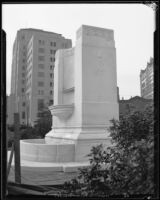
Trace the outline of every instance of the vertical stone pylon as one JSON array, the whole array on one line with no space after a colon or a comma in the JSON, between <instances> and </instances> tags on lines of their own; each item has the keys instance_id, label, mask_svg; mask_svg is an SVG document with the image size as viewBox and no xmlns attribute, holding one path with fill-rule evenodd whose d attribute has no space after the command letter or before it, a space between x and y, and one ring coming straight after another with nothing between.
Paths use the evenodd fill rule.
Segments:
<instances>
[{"instance_id":1,"label":"vertical stone pylon","mask_svg":"<svg viewBox=\"0 0 160 200\"><path fill-rule=\"evenodd\" d=\"M110 138L107 129L110 125L110 119L119 119L119 112L117 94L117 83L116 60L116 52L114 39L113 30L94 27L82 25L77 32L77 38L75 50L75 107L79 113L79 121L81 129L79 135L77 139L76 152L76 160L80 161L89 150L91 146L102 143L106 144L110 144Z\"/></svg>"},{"instance_id":2,"label":"vertical stone pylon","mask_svg":"<svg viewBox=\"0 0 160 200\"><path fill-rule=\"evenodd\" d=\"M75 144L74 161L84 161L88 159L86 156L90 151L91 147L102 143L106 145L110 145L110 138L107 129L110 125L110 119L119 119L119 109L117 95L117 83L116 60L116 53L113 30L83 25L82 25L77 32L76 44L75 48L64 50L60 50L57 55L55 70L55 79L56 81L54 91L55 104L50 108L53 116L53 126L51 131L46 136L46 141L56 143L70 143Z\"/></svg>"}]
</instances>

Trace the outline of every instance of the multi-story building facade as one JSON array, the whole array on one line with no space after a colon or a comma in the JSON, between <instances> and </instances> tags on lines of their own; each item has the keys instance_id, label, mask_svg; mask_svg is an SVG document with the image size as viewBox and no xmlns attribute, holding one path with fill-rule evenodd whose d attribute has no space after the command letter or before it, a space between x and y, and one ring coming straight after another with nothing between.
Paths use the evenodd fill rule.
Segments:
<instances>
[{"instance_id":1,"label":"multi-story building facade","mask_svg":"<svg viewBox=\"0 0 160 200\"><path fill-rule=\"evenodd\" d=\"M11 80L11 92L10 96L11 108L8 114L8 124L13 124L13 113L18 112L20 116L20 123L33 125L37 118L38 113L43 107L48 106L53 103L54 66L55 56L56 50L61 49L73 47L70 39L66 39L60 34L34 29L20 29L17 34L13 47L12 69Z\"/></svg>"},{"instance_id":2,"label":"multi-story building facade","mask_svg":"<svg viewBox=\"0 0 160 200\"><path fill-rule=\"evenodd\" d=\"M153 99L153 92L154 88L153 90L154 85L153 78L154 80L153 69L153 62L154 64L153 58L150 58L150 62L148 62L146 68L143 70L141 70L140 75L140 83L141 97L148 99Z\"/></svg>"}]
</instances>

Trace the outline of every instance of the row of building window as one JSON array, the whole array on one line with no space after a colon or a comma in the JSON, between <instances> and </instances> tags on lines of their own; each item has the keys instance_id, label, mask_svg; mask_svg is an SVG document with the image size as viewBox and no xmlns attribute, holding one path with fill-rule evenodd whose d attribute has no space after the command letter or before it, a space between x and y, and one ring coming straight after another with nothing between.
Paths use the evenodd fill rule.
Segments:
<instances>
[{"instance_id":1,"label":"row of building window","mask_svg":"<svg viewBox=\"0 0 160 200\"><path fill-rule=\"evenodd\" d=\"M44 82L43 81L39 81L38 84L38 86L43 87L44 86ZM53 86L53 82L50 82L50 86L52 87Z\"/></svg>"},{"instance_id":2,"label":"row of building window","mask_svg":"<svg viewBox=\"0 0 160 200\"><path fill-rule=\"evenodd\" d=\"M43 48L39 48L38 51L40 53L45 53L45 49ZM56 50L50 49L50 54L55 54L56 52Z\"/></svg>"},{"instance_id":3,"label":"row of building window","mask_svg":"<svg viewBox=\"0 0 160 200\"><path fill-rule=\"evenodd\" d=\"M41 61L45 61L45 57L43 56L38 56L38 60Z\"/></svg>"},{"instance_id":4,"label":"row of building window","mask_svg":"<svg viewBox=\"0 0 160 200\"><path fill-rule=\"evenodd\" d=\"M42 90L38 90L38 94L40 95L44 95L44 91Z\"/></svg>"},{"instance_id":5,"label":"row of building window","mask_svg":"<svg viewBox=\"0 0 160 200\"><path fill-rule=\"evenodd\" d=\"M50 60L51 62L55 62L55 58L51 57L50 56Z\"/></svg>"},{"instance_id":6,"label":"row of building window","mask_svg":"<svg viewBox=\"0 0 160 200\"><path fill-rule=\"evenodd\" d=\"M45 41L43 40L39 40L39 44L42 45L46 44L45 43ZM50 46L52 46L56 47L56 42L50 42Z\"/></svg>"},{"instance_id":7,"label":"row of building window","mask_svg":"<svg viewBox=\"0 0 160 200\"><path fill-rule=\"evenodd\" d=\"M45 43L45 41L43 40L39 40L39 44L42 45L46 44Z\"/></svg>"},{"instance_id":8,"label":"row of building window","mask_svg":"<svg viewBox=\"0 0 160 200\"><path fill-rule=\"evenodd\" d=\"M40 111L44 108L45 104L44 103L44 99L38 99L37 104L38 110ZM26 116L24 110L22 113L22 119L25 119ZM49 103L49 105L52 105L53 104L53 100L50 100ZM22 106L25 106L25 102L24 103L23 101Z\"/></svg>"},{"instance_id":9,"label":"row of building window","mask_svg":"<svg viewBox=\"0 0 160 200\"><path fill-rule=\"evenodd\" d=\"M44 95L44 90L38 90L38 95ZM52 89L51 91L50 89L50 95L54 94L53 93Z\"/></svg>"},{"instance_id":10,"label":"row of building window","mask_svg":"<svg viewBox=\"0 0 160 200\"><path fill-rule=\"evenodd\" d=\"M45 56L38 56L38 60L41 61L45 61ZM50 62L55 62L55 58L54 57L50 57Z\"/></svg>"},{"instance_id":11,"label":"row of building window","mask_svg":"<svg viewBox=\"0 0 160 200\"><path fill-rule=\"evenodd\" d=\"M55 54L56 52L56 50L50 49L50 54Z\"/></svg>"},{"instance_id":12,"label":"row of building window","mask_svg":"<svg viewBox=\"0 0 160 200\"><path fill-rule=\"evenodd\" d=\"M56 42L50 42L50 46L52 46L56 47Z\"/></svg>"},{"instance_id":13,"label":"row of building window","mask_svg":"<svg viewBox=\"0 0 160 200\"><path fill-rule=\"evenodd\" d=\"M37 101L37 105L38 111L41 111L45 106L44 99L38 99ZM53 100L51 98L49 101L49 105L53 105Z\"/></svg>"},{"instance_id":14,"label":"row of building window","mask_svg":"<svg viewBox=\"0 0 160 200\"><path fill-rule=\"evenodd\" d=\"M40 53L44 53L45 51L45 49L43 48L39 48L38 51Z\"/></svg>"},{"instance_id":15,"label":"row of building window","mask_svg":"<svg viewBox=\"0 0 160 200\"><path fill-rule=\"evenodd\" d=\"M45 65L41 63L39 64L38 65L39 70L40 69L44 69L45 67ZM54 65L51 65L49 66L51 70L54 69Z\"/></svg>"},{"instance_id":16,"label":"row of building window","mask_svg":"<svg viewBox=\"0 0 160 200\"><path fill-rule=\"evenodd\" d=\"M38 77L44 77L45 76L44 72L38 72Z\"/></svg>"},{"instance_id":17,"label":"row of building window","mask_svg":"<svg viewBox=\"0 0 160 200\"><path fill-rule=\"evenodd\" d=\"M43 87L44 86L44 82L40 81L39 80L38 85L39 87Z\"/></svg>"},{"instance_id":18,"label":"row of building window","mask_svg":"<svg viewBox=\"0 0 160 200\"><path fill-rule=\"evenodd\" d=\"M44 69L44 64L38 64L38 68L40 69Z\"/></svg>"}]
</instances>

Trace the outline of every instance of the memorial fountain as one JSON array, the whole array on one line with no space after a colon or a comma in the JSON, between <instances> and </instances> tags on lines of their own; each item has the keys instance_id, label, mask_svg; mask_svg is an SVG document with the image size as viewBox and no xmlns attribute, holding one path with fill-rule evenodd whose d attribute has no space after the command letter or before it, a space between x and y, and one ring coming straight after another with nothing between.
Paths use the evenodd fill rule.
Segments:
<instances>
[{"instance_id":1,"label":"memorial fountain","mask_svg":"<svg viewBox=\"0 0 160 200\"><path fill-rule=\"evenodd\" d=\"M29 161L49 163L56 163L60 164L65 163L88 163L88 159L87 155L92 147L102 143L105 145L111 145L111 140L108 128L110 125L110 119L119 119L119 110L117 94L117 84L116 61L116 53L113 30L83 25L77 30L76 40L76 44L74 48L57 50L56 54L56 58L54 72L54 105L49 107L52 115L52 128L50 132L45 135L45 139L25 140L21 140L20 144L21 152L21 159Z\"/></svg>"}]
</instances>

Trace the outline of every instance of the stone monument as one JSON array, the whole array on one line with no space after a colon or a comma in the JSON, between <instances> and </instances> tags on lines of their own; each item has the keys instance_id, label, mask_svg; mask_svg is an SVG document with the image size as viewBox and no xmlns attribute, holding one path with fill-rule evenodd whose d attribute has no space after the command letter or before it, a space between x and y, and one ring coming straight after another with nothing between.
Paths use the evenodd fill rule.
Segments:
<instances>
[{"instance_id":1,"label":"stone monument","mask_svg":"<svg viewBox=\"0 0 160 200\"><path fill-rule=\"evenodd\" d=\"M107 129L110 125L110 119L119 119L119 112L117 92L116 53L113 30L83 25L82 25L77 32L76 39L76 43L75 47L70 49L58 50L56 53L56 57L54 73L54 105L49 108L52 114L52 129L45 137L45 143L50 144L57 145L56 155L56 161L61 162L79 162L88 160L86 156L90 151L91 147L99 144L110 145L110 137Z\"/></svg>"}]
</instances>

